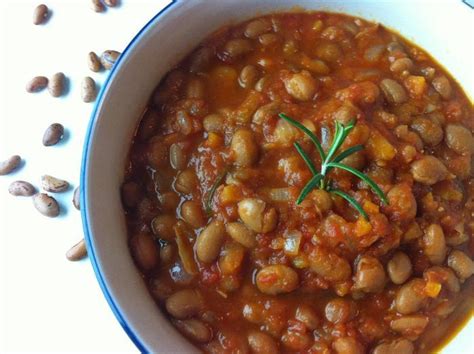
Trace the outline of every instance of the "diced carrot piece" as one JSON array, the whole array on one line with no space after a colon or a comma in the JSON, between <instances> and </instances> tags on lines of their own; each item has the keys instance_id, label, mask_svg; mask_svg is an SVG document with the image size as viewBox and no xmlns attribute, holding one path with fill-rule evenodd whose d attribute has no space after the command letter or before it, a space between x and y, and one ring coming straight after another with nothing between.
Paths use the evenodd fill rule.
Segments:
<instances>
[{"instance_id":1,"label":"diced carrot piece","mask_svg":"<svg viewBox=\"0 0 474 354\"><path fill-rule=\"evenodd\" d=\"M426 92L427 88L427 84L425 78L422 76L416 76L412 75L408 77L407 77L404 82L405 86L409 92L410 96L413 98L419 98Z\"/></svg>"},{"instance_id":2,"label":"diced carrot piece","mask_svg":"<svg viewBox=\"0 0 474 354\"><path fill-rule=\"evenodd\" d=\"M428 281L425 286L424 291L425 294L429 297L433 298L437 297L440 292L442 287L440 283L431 281Z\"/></svg>"},{"instance_id":3,"label":"diced carrot piece","mask_svg":"<svg viewBox=\"0 0 474 354\"><path fill-rule=\"evenodd\" d=\"M355 231L354 229L355 236L360 237L365 235L369 233L372 229L371 223L361 217L359 217L355 224Z\"/></svg>"}]
</instances>

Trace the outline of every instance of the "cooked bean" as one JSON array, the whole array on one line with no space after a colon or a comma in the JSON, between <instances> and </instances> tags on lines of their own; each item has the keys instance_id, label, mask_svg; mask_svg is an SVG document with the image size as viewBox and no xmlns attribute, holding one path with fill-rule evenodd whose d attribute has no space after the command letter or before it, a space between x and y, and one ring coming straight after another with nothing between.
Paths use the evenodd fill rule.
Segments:
<instances>
[{"instance_id":1,"label":"cooked bean","mask_svg":"<svg viewBox=\"0 0 474 354\"><path fill-rule=\"evenodd\" d=\"M239 83L241 87L246 88L248 89L253 87L258 79L259 74L258 70L255 66L251 65L246 65L241 71L239 77Z\"/></svg>"},{"instance_id":2,"label":"cooked bean","mask_svg":"<svg viewBox=\"0 0 474 354\"><path fill-rule=\"evenodd\" d=\"M305 349L310 346L312 342L312 338L309 334L304 332L300 332L288 329L288 330L284 332L280 339L282 344L292 352L304 352Z\"/></svg>"},{"instance_id":3,"label":"cooked bean","mask_svg":"<svg viewBox=\"0 0 474 354\"><path fill-rule=\"evenodd\" d=\"M18 155L14 155L12 156L6 160L0 162L0 176L5 175L7 175L19 168L22 160L20 156Z\"/></svg>"},{"instance_id":4,"label":"cooked bean","mask_svg":"<svg viewBox=\"0 0 474 354\"><path fill-rule=\"evenodd\" d=\"M58 193L66 191L69 189L69 184L67 181L59 179L49 175L44 175L41 177L42 187L44 190L49 192Z\"/></svg>"},{"instance_id":5,"label":"cooked bean","mask_svg":"<svg viewBox=\"0 0 474 354\"><path fill-rule=\"evenodd\" d=\"M317 247L310 253L309 257L310 269L314 272L328 280L333 282L337 282L346 280L350 277L351 273L351 266L345 258L341 257L334 253L329 252L321 247Z\"/></svg>"},{"instance_id":6,"label":"cooked bean","mask_svg":"<svg viewBox=\"0 0 474 354\"><path fill-rule=\"evenodd\" d=\"M315 206L320 213L324 213L331 210L333 203L332 199L329 193L326 191L320 189L316 189L311 192L310 196L311 200L313 200L315 204Z\"/></svg>"},{"instance_id":7,"label":"cooked bean","mask_svg":"<svg viewBox=\"0 0 474 354\"><path fill-rule=\"evenodd\" d=\"M203 125L204 129L208 132L218 132L223 130L224 128L225 119L220 115L218 114L210 114L203 119Z\"/></svg>"},{"instance_id":8,"label":"cooked bean","mask_svg":"<svg viewBox=\"0 0 474 354\"><path fill-rule=\"evenodd\" d=\"M83 259L88 256L87 255L87 250L86 245L84 239L80 241L68 250L66 254L66 258L70 261L78 261Z\"/></svg>"},{"instance_id":9,"label":"cooked bean","mask_svg":"<svg viewBox=\"0 0 474 354\"><path fill-rule=\"evenodd\" d=\"M258 149L258 145L253 134L250 130L244 129L238 129L234 134L232 138L231 145L231 149L233 153L235 162L237 166L244 167L249 167L256 163L258 159L259 150Z\"/></svg>"},{"instance_id":10,"label":"cooked bean","mask_svg":"<svg viewBox=\"0 0 474 354\"><path fill-rule=\"evenodd\" d=\"M251 331L247 337L249 345L253 353L258 354L275 354L279 352L278 347L274 339L269 335L263 332L259 331Z\"/></svg>"},{"instance_id":11,"label":"cooked bean","mask_svg":"<svg viewBox=\"0 0 474 354\"><path fill-rule=\"evenodd\" d=\"M102 68L102 63L101 65L100 59L95 52L89 52L87 58L87 64L89 69L94 72L100 72Z\"/></svg>"},{"instance_id":12,"label":"cooked bean","mask_svg":"<svg viewBox=\"0 0 474 354\"><path fill-rule=\"evenodd\" d=\"M39 4L35 9L33 15L33 24L36 25L44 24L47 20L49 15L49 11L48 7L44 4Z\"/></svg>"},{"instance_id":13,"label":"cooked bean","mask_svg":"<svg viewBox=\"0 0 474 354\"><path fill-rule=\"evenodd\" d=\"M154 218L151 223L151 227L154 235L162 239L170 241L174 239L175 236L174 227L177 221L173 215L167 214L162 214Z\"/></svg>"},{"instance_id":14,"label":"cooked bean","mask_svg":"<svg viewBox=\"0 0 474 354\"><path fill-rule=\"evenodd\" d=\"M439 144L443 139L443 131L440 125L436 122L428 118L421 117L413 120L410 128L417 132L422 139L424 143L431 146L435 146Z\"/></svg>"},{"instance_id":15,"label":"cooked bean","mask_svg":"<svg viewBox=\"0 0 474 354\"><path fill-rule=\"evenodd\" d=\"M135 182L131 181L130 181L123 184L122 187L121 193L122 197L122 201L125 207L129 208L133 208L136 207L141 199L142 195L141 187Z\"/></svg>"},{"instance_id":16,"label":"cooked bean","mask_svg":"<svg viewBox=\"0 0 474 354\"><path fill-rule=\"evenodd\" d=\"M447 124L445 131L445 141L447 146L451 149L457 153L462 155L471 154L474 149L474 140L471 132L465 127L461 125L457 124Z\"/></svg>"},{"instance_id":17,"label":"cooked bean","mask_svg":"<svg viewBox=\"0 0 474 354\"><path fill-rule=\"evenodd\" d=\"M219 258L218 264L222 274L227 275L232 275L239 271L243 261L245 253L245 249L241 245L234 242L230 242L232 243L228 243L224 246Z\"/></svg>"},{"instance_id":18,"label":"cooked bean","mask_svg":"<svg viewBox=\"0 0 474 354\"><path fill-rule=\"evenodd\" d=\"M212 332L208 326L203 322L199 320L195 319L190 319L186 320L177 320L172 322L184 335L190 339L199 343L205 343L209 342L212 338Z\"/></svg>"},{"instance_id":19,"label":"cooked bean","mask_svg":"<svg viewBox=\"0 0 474 354\"><path fill-rule=\"evenodd\" d=\"M425 284L424 280L419 278L415 278L399 288L395 299L395 304L396 310L400 313L405 315L413 313L421 309L426 299L426 295L423 294Z\"/></svg>"},{"instance_id":20,"label":"cooked bean","mask_svg":"<svg viewBox=\"0 0 474 354\"><path fill-rule=\"evenodd\" d=\"M96 91L96 84L94 80L90 77L85 77L82 82L81 85L81 95L83 102L89 103L94 101L96 97L97 92Z\"/></svg>"},{"instance_id":21,"label":"cooked bean","mask_svg":"<svg viewBox=\"0 0 474 354\"><path fill-rule=\"evenodd\" d=\"M181 170L185 168L187 164L187 157L182 145L178 143L175 143L170 146L170 163L171 167L177 170Z\"/></svg>"},{"instance_id":22,"label":"cooked bean","mask_svg":"<svg viewBox=\"0 0 474 354\"><path fill-rule=\"evenodd\" d=\"M120 52L113 50L106 50L101 54L100 59L102 66L107 70L111 70L118 58L121 54Z\"/></svg>"},{"instance_id":23,"label":"cooked bean","mask_svg":"<svg viewBox=\"0 0 474 354\"><path fill-rule=\"evenodd\" d=\"M378 292L382 290L385 284L385 280L386 280L384 268L377 258L370 256L362 256L358 262L356 268L354 279L354 287L357 289L367 293Z\"/></svg>"},{"instance_id":24,"label":"cooked bean","mask_svg":"<svg viewBox=\"0 0 474 354\"><path fill-rule=\"evenodd\" d=\"M184 319L192 317L198 314L203 311L205 307L204 302L202 296L198 290L188 289L184 289L176 292L172 295L166 300L165 305L166 309L170 315L177 319Z\"/></svg>"},{"instance_id":25,"label":"cooked bean","mask_svg":"<svg viewBox=\"0 0 474 354\"><path fill-rule=\"evenodd\" d=\"M257 124L261 124L265 123L268 119L277 114L280 110L280 106L281 106L280 102L271 102L271 103L264 105L257 109L257 110L254 114L252 120L253 123Z\"/></svg>"},{"instance_id":26,"label":"cooked bean","mask_svg":"<svg viewBox=\"0 0 474 354\"><path fill-rule=\"evenodd\" d=\"M283 265L271 265L263 268L257 273L256 278L256 284L259 290L265 294L274 295L285 293L289 293L297 288L299 284L299 278L297 273L291 268L287 266Z\"/></svg>"},{"instance_id":27,"label":"cooked bean","mask_svg":"<svg viewBox=\"0 0 474 354\"><path fill-rule=\"evenodd\" d=\"M279 41L279 39L278 35L271 33L266 33L268 34L263 34L259 36L259 42L264 46L269 46Z\"/></svg>"},{"instance_id":28,"label":"cooked bean","mask_svg":"<svg viewBox=\"0 0 474 354\"><path fill-rule=\"evenodd\" d=\"M298 306L297 311L296 309L295 319L303 323L310 330L314 330L318 328L320 321L318 316L315 311L311 306L302 304L304 305L302 305Z\"/></svg>"},{"instance_id":29,"label":"cooked bean","mask_svg":"<svg viewBox=\"0 0 474 354\"><path fill-rule=\"evenodd\" d=\"M46 130L43 136L43 141L42 141L44 146L52 146L57 144L63 138L64 134L64 128L61 124L57 123L54 123L49 126Z\"/></svg>"},{"instance_id":30,"label":"cooked bean","mask_svg":"<svg viewBox=\"0 0 474 354\"><path fill-rule=\"evenodd\" d=\"M398 221L405 221L410 220L415 218L417 211L417 203L414 195L413 194L412 189L409 185L404 183L405 184L396 184L387 194L387 198L389 202L387 207L391 214L391 218Z\"/></svg>"},{"instance_id":31,"label":"cooked bean","mask_svg":"<svg viewBox=\"0 0 474 354\"><path fill-rule=\"evenodd\" d=\"M59 97L63 95L65 91L66 87L66 79L65 75L61 72L58 72L53 75L50 79L48 83L48 89L51 96L55 97Z\"/></svg>"},{"instance_id":32,"label":"cooked bean","mask_svg":"<svg viewBox=\"0 0 474 354\"><path fill-rule=\"evenodd\" d=\"M252 39L256 39L259 35L272 31L272 24L269 20L265 19L258 19L248 23L243 34L247 37Z\"/></svg>"},{"instance_id":33,"label":"cooked bean","mask_svg":"<svg viewBox=\"0 0 474 354\"><path fill-rule=\"evenodd\" d=\"M400 338L389 342L385 342L377 345L372 354L413 354L415 349L412 342L404 338Z\"/></svg>"},{"instance_id":34,"label":"cooked bean","mask_svg":"<svg viewBox=\"0 0 474 354\"><path fill-rule=\"evenodd\" d=\"M102 2L101 0L91 0L91 2L90 6L93 11L100 13L105 11L105 6Z\"/></svg>"},{"instance_id":35,"label":"cooked bean","mask_svg":"<svg viewBox=\"0 0 474 354\"><path fill-rule=\"evenodd\" d=\"M195 247L197 256L200 261L206 263L210 263L216 260L219 255L220 250L225 236L225 229L224 224L220 221L214 220L205 227L201 232L196 241Z\"/></svg>"},{"instance_id":36,"label":"cooked bean","mask_svg":"<svg viewBox=\"0 0 474 354\"><path fill-rule=\"evenodd\" d=\"M403 103L407 101L408 97L405 90L402 85L400 85L397 81L390 79L385 79L380 82L380 87L386 98L390 103L394 103L396 104Z\"/></svg>"},{"instance_id":37,"label":"cooked bean","mask_svg":"<svg viewBox=\"0 0 474 354\"><path fill-rule=\"evenodd\" d=\"M266 204L263 200L254 198L246 198L238 203L238 212L241 219L247 227L256 232L262 233L266 233L272 231L276 227L278 219L277 212L275 208L267 208Z\"/></svg>"},{"instance_id":38,"label":"cooked bean","mask_svg":"<svg viewBox=\"0 0 474 354\"><path fill-rule=\"evenodd\" d=\"M441 95L443 99L447 100L451 97L452 91L451 85L448 79L444 76L440 76L438 77L437 77L432 80L432 84L435 90Z\"/></svg>"},{"instance_id":39,"label":"cooked bean","mask_svg":"<svg viewBox=\"0 0 474 354\"><path fill-rule=\"evenodd\" d=\"M243 224L239 222L234 222L226 225L226 230L229 235L237 242L244 246L244 247L251 248L255 247L256 243L256 237L253 231L248 228Z\"/></svg>"},{"instance_id":40,"label":"cooked bean","mask_svg":"<svg viewBox=\"0 0 474 354\"><path fill-rule=\"evenodd\" d=\"M143 272L147 272L151 271L158 266L159 260L159 252L156 244L152 236L148 233L143 232L137 234L130 239L130 246L132 254L138 266Z\"/></svg>"},{"instance_id":41,"label":"cooked bean","mask_svg":"<svg viewBox=\"0 0 474 354\"><path fill-rule=\"evenodd\" d=\"M412 60L408 58L404 57L406 58L400 58L395 60L390 66L390 70L396 73L401 73L405 71L411 72L414 68L414 64Z\"/></svg>"},{"instance_id":42,"label":"cooked bean","mask_svg":"<svg viewBox=\"0 0 474 354\"><path fill-rule=\"evenodd\" d=\"M338 44L329 42L326 42L322 43L316 47L316 56L328 62L334 62L341 58L342 54L343 54L341 49Z\"/></svg>"},{"instance_id":43,"label":"cooked bean","mask_svg":"<svg viewBox=\"0 0 474 354\"><path fill-rule=\"evenodd\" d=\"M432 281L433 278L437 283L441 282L445 286L447 290L453 293L456 293L460 291L460 283L454 272L450 268L438 266L434 266L425 270L423 274L424 279L428 282Z\"/></svg>"},{"instance_id":44,"label":"cooked bean","mask_svg":"<svg viewBox=\"0 0 474 354\"><path fill-rule=\"evenodd\" d=\"M33 196L33 203L35 207L39 212L45 216L53 218L59 216L60 212L60 207L56 200L52 197L44 193L38 193Z\"/></svg>"},{"instance_id":45,"label":"cooked bean","mask_svg":"<svg viewBox=\"0 0 474 354\"><path fill-rule=\"evenodd\" d=\"M188 82L186 90L186 96L187 98L202 99L205 97L205 87L203 82L199 79L192 79Z\"/></svg>"},{"instance_id":46,"label":"cooked bean","mask_svg":"<svg viewBox=\"0 0 474 354\"><path fill-rule=\"evenodd\" d=\"M253 47L251 42L245 39L233 39L228 41L225 45L224 50L225 52L229 57L234 59L244 55L252 51Z\"/></svg>"},{"instance_id":47,"label":"cooked bean","mask_svg":"<svg viewBox=\"0 0 474 354\"><path fill-rule=\"evenodd\" d=\"M415 338L419 336L424 330L428 324L429 320L426 316L420 315L410 315L406 316L403 316L399 318L392 320L390 324L390 328L394 331L399 333L409 338Z\"/></svg>"},{"instance_id":48,"label":"cooked bean","mask_svg":"<svg viewBox=\"0 0 474 354\"><path fill-rule=\"evenodd\" d=\"M176 180L174 186L177 191L184 194L190 194L194 191L195 191L199 183L198 179L195 173L192 169L186 169L181 172L177 175Z\"/></svg>"},{"instance_id":49,"label":"cooked bean","mask_svg":"<svg viewBox=\"0 0 474 354\"><path fill-rule=\"evenodd\" d=\"M450 268L454 270L454 271L461 281L464 281L470 277L474 274L474 263L470 257L465 253L461 251L457 250L453 250L448 257L447 263Z\"/></svg>"},{"instance_id":50,"label":"cooked bean","mask_svg":"<svg viewBox=\"0 0 474 354\"><path fill-rule=\"evenodd\" d=\"M285 87L287 92L293 97L298 100L303 101L308 101L312 99L316 92L317 87L317 83L308 71L302 71L299 73L293 74L289 79L285 81Z\"/></svg>"},{"instance_id":51,"label":"cooked bean","mask_svg":"<svg viewBox=\"0 0 474 354\"><path fill-rule=\"evenodd\" d=\"M201 47L192 54L189 67L189 71L193 73L195 73L203 71L207 69L208 68L212 58L214 55L214 53L212 49L208 47Z\"/></svg>"},{"instance_id":52,"label":"cooked bean","mask_svg":"<svg viewBox=\"0 0 474 354\"><path fill-rule=\"evenodd\" d=\"M205 225L205 217L201 207L198 202L191 201L187 201L182 204L181 209L181 215L183 219L190 225L194 228L199 228Z\"/></svg>"},{"instance_id":53,"label":"cooked bean","mask_svg":"<svg viewBox=\"0 0 474 354\"><path fill-rule=\"evenodd\" d=\"M162 245L160 249L160 260L162 264L169 264L175 259L176 251L176 247L174 244L168 243L163 245Z\"/></svg>"},{"instance_id":54,"label":"cooked bean","mask_svg":"<svg viewBox=\"0 0 474 354\"><path fill-rule=\"evenodd\" d=\"M355 338L351 337L341 337L339 338L338 338L334 341L332 346L336 353L343 354L362 354L365 352L363 347L361 343L358 342Z\"/></svg>"},{"instance_id":55,"label":"cooked bean","mask_svg":"<svg viewBox=\"0 0 474 354\"><path fill-rule=\"evenodd\" d=\"M355 308L353 302L349 300L341 298L335 298L327 303L325 307L325 316L328 321L335 324L344 323L352 319L355 314Z\"/></svg>"},{"instance_id":56,"label":"cooked bean","mask_svg":"<svg viewBox=\"0 0 474 354\"><path fill-rule=\"evenodd\" d=\"M430 262L437 265L442 264L446 256L446 243L444 234L443 230L440 225L436 224L431 224L426 228L424 232L423 243L423 248L424 254L429 258Z\"/></svg>"},{"instance_id":57,"label":"cooked bean","mask_svg":"<svg viewBox=\"0 0 474 354\"><path fill-rule=\"evenodd\" d=\"M43 76L36 76L27 83L26 87L26 91L29 93L34 93L39 92L46 88L48 86L48 82L49 82L48 78Z\"/></svg>"},{"instance_id":58,"label":"cooked bean","mask_svg":"<svg viewBox=\"0 0 474 354\"><path fill-rule=\"evenodd\" d=\"M448 174L448 171L445 165L437 158L433 156L426 155L411 164L411 173L415 181L424 184L428 185L432 185L447 178Z\"/></svg>"},{"instance_id":59,"label":"cooked bean","mask_svg":"<svg viewBox=\"0 0 474 354\"><path fill-rule=\"evenodd\" d=\"M173 191L168 191L170 192L165 192L161 194L160 194L158 198L160 203L161 209L164 212L172 212L174 213L178 206L180 201L180 196L179 198L178 194Z\"/></svg>"},{"instance_id":60,"label":"cooked bean","mask_svg":"<svg viewBox=\"0 0 474 354\"><path fill-rule=\"evenodd\" d=\"M412 273L412 265L409 257L404 253L399 251L394 254L387 264L387 271L391 280L395 284L402 284L409 278Z\"/></svg>"},{"instance_id":61,"label":"cooked bean","mask_svg":"<svg viewBox=\"0 0 474 354\"><path fill-rule=\"evenodd\" d=\"M9 189L9 193L14 196L32 196L36 193L36 189L33 185L28 182L24 181L15 181L10 184Z\"/></svg>"}]
</instances>

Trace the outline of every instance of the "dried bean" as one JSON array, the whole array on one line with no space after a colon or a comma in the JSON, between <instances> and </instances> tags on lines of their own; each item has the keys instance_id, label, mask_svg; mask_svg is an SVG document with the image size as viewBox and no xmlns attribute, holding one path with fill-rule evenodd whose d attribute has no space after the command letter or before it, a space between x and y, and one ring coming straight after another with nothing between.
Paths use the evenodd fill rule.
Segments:
<instances>
[{"instance_id":1,"label":"dried bean","mask_svg":"<svg viewBox=\"0 0 474 354\"><path fill-rule=\"evenodd\" d=\"M65 88L65 84L66 79L64 74L62 72L58 72L53 75L49 81L48 85L48 89L50 93L53 97L57 97L61 96L64 92Z\"/></svg>"},{"instance_id":2,"label":"dried bean","mask_svg":"<svg viewBox=\"0 0 474 354\"><path fill-rule=\"evenodd\" d=\"M95 100L96 96L96 84L94 80L90 77L85 77L82 82L81 88L81 92L82 100L87 103L92 102Z\"/></svg>"},{"instance_id":3,"label":"dried bean","mask_svg":"<svg viewBox=\"0 0 474 354\"><path fill-rule=\"evenodd\" d=\"M33 196L33 202L35 207L42 215L53 218L58 216L60 213L60 209L59 205L55 199L47 194L43 193L39 193Z\"/></svg>"},{"instance_id":4,"label":"dried bean","mask_svg":"<svg viewBox=\"0 0 474 354\"><path fill-rule=\"evenodd\" d=\"M104 4L109 7L116 7L118 4L118 0L103 0Z\"/></svg>"},{"instance_id":5,"label":"dried bean","mask_svg":"<svg viewBox=\"0 0 474 354\"><path fill-rule=\"evenodd\" d=\"M69 261L78 261L84 259L87 255L87 251L84 239L83 239L73 246L67 251L66 256Z\"/></svg>"},{"instance_id":6,"label":"dried bean","mask_svg":"<svg viewBox=\"0 0 474 354\"><path fill-rule=\"evenodd\" d=\"M79 186L74 190L73 199L72 201L74 206L77 210L80 210L80 187Z\"/></svg>"},{"instance_id":7,"label":"dried bean","mask_svg":"<svg viewBox=\"0 0 474 354\"><path fill-rule=\"evenodd\" d=\"M51 146L55 145L63 138L64 132L64 128L61 124L57 123L54 123L49 126L46 130L43 136L43 145L46 146Z\"/></svg>"},{"instance_id":8,"label":"dried bean","mask_svg":"<svg viewBox=\"0 0 474 354\"><path fill-rule=\"evenodd\" d=\"M103 67L107 70L111 70L121 53L117 51L113 50L107 50L102 53L102 54L100 58L101 63Z\"/></svg>"},{"instance_id":9,"label":"dried bean","mask_svg":"<svg viewBox=\"0 0 474 354\"><path fill-rule=\"evenodd\" d=\"M48 82L49 82L48 78L43 76L36 76L27 83L26 87L26 91L29 93L35 93L39 92L43 90L48 86Z\"/></svg>"},{"instance_id":10,"label":"dried bean","mask_svg":"<svg viewBox=\"0 0 474 354\"><path fill-rule=\"evenodd\" d=\"M36 192L36 190L34 186L28 182L24 181L15 181L10 184L9 189L9 193L14 196L33 196Z\"/></svg>"},{"instance_id":11,"label":"dried bean","mask_svg":"<svg viewBox=\"0 0 474 354\"><path fill-rule=\"evenodd\" d=\"M87 59L87 63L90 70L94 72L98 72L102 69L102 65L100 60L96 53L94 52L89 52Z\"/></svg>"},{"instance_id":12,"label":"dried bean","mask_svg":"<svg viewBox=\"0 0 474 354\"><path fill-rule=\"evenodd\" d=\"M92 10L96 12L103 12L105 11L105 7L101 0L91 0L91 5L90 5Z\"/></svg>"},{"instance_id":13,"label":"dried bean","mask_svg":"<svg viewBox=\"0 0 474 354\"><path fill-rule=\"evenodd\" d=\"M43 4L39 4L35 9L33 15L33 24L36 25L44 24L47 20L49 14L49 10L47 6Z\"/></svg>"},{"instance_id":14,"label":"dried bean","mask_svg":"<svg viewBox=\"0 0 474 354\"><path fill-rule=\"evenodd\" d=\"M69 184L67 181L56 178L49 175L43 175L41 178L42 184L42 188L46 191L56 193L64 192L65 191L69 188Z\"/></svg>"},{"instance_id":15,"label":"dried bean","mask_svg":"<svg viewBox=\"0 0 474 354\"><path fill-rule=\"evenodd\" d=\"M14 155L7 159L7 160L0 162L0 176L5 175L7 175L11 173L19 167L21 162L21 157L17 155Z\"/></svg>"}]
</instances>

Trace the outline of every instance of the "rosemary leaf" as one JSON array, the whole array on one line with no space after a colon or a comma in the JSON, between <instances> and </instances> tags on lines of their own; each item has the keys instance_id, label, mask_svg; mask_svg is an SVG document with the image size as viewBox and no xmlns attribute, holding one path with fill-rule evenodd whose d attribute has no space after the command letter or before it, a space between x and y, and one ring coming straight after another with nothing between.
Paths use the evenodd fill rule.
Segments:
<instances>
[{"instance_id":1,"label":"rosemary leaf","mask_svg":"<svg viewBox=\"0 0 474 354\"><path fill-rule=\"evenodd\" d=\"M286 115L280 112L279 117L283 119L292 125L303 131L311 140L312 141L321 157L322 162L326 159L326 155L324 151L318 138L307 128L302 124Z\"/></svg>"},{"instance_id":2,"label":"rosemary leaf","mask_svg":"<svg viewBox=\"0 0 474 354\"><path fill-rule=\"evenodd\" d=\"M215 193L217 189L222 183L228 172L227 168L219 175L218 175L208 194L205 205L205 210L207 215L211 215L212 213L212 201Z\"/></svg>"},{"instance_id":3,"label":"rosemary leaf","mask_svg":"<svg viewBox=\"0 0 474 354\"><path fill-rule=\"evenodd\" d=\"M317 188L317 187L319 183L324 177L322 174L318 173L319 174L314 175L311 179L305 186L302 190L296 202L299 205L313 189Z\"/></svg>"},{"instance_id":4,"label":"rosemary leaf","mask_svg":"<svg viewBox=\"0 0 474 354\"><path fill-rule=\"evenodd\" d=\"M353 174L368 184L379 197L382 201L384 204L388 204L388 201L384 193L376 183L369 177L363 173L353 168L348 166L341 163L333 162L332 162L327 165L329 167L333 167L341 169L349 172Z\"/></svg>"},{"instance_id":5,"label":"rosemary leaf","mask_svg":"<svg viewBox=\"0 0 474 354\"><path fill-rule=\"evenodd\" d=\"M316 168L309 157L298 142L295 142L294 145L296 149L301 156L304 161L313 175L319 174Z\"/></svg>"},{"instance_id":6,"label":"rosemary leaf","mask_svg":"<svg viewBox=\"0 0 474 354\"><path fill-rule=\"evenodd\" d=\"M369 218L367 214L363 209L361 205L352 197L346 193L340 190L336 189L331 189L330 192L337 195L341 197L351 204L367 221Z\"/></svg>"},{"instance_id":7,"label":"rosemary leaf","mask_svg":"<svg viewBox=\"0 0 474 354\"><path fill-rule=\"evenodd\" d=\"M340 154L334 158L333 162L340 162L346 158L347 157L355 153L364 149L364 146L362 145L355 145L345 150Z\"/></svg>"}]
</instances>

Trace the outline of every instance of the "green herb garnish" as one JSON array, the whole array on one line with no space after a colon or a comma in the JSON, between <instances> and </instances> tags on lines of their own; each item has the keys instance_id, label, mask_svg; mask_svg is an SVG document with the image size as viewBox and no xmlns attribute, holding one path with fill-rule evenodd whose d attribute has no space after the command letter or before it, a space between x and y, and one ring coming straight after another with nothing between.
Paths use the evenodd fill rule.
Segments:
<instances>
[{"instance_id":1,"label":"green herb garnish","mask_svg":"<svg viewBox=\"0 0 474 354\"><path fill-rule=\"evenodd\" d=\"M223 172L218 175L214 183L208 193L208 194L205 205L205 210L208 215L212 215L212 203L214 195L217 189L222 183L227 175L228 169L226 168Z\"/></svg>"},{"instance_id":2,"label":"green herb garnish","mask_svg":"<svg viewBox=\"0 0 474 354\"><path fill-rule=\"evenodd\" d=\"M294 143L295 148L302 158L311 172L313 176L307 184L302 189L296 203L300 204L312 190L318 188L327 191L343 198L349 203L366 219L368 219L368 215L357 201L346 192L333 188L327 175L332 169L337 168L347 171L351 173L369 185L382 201L384 204L388 204L385 194L373 180L365 174L351 167L341 163L342 160L364 148L362 145L356 145L349 148L336 155L337 152L349 134L355 126L356 122L355 120L350 121L346 126L336 120L335 125L335 132L333 141L327 153L323 150L322 146L318 138L308 129L300 123L280 112L279 116L290 124L304 132L310 139L321 157L321 165L319 171L298 142Z\"/></svg>"}]
</instances>

